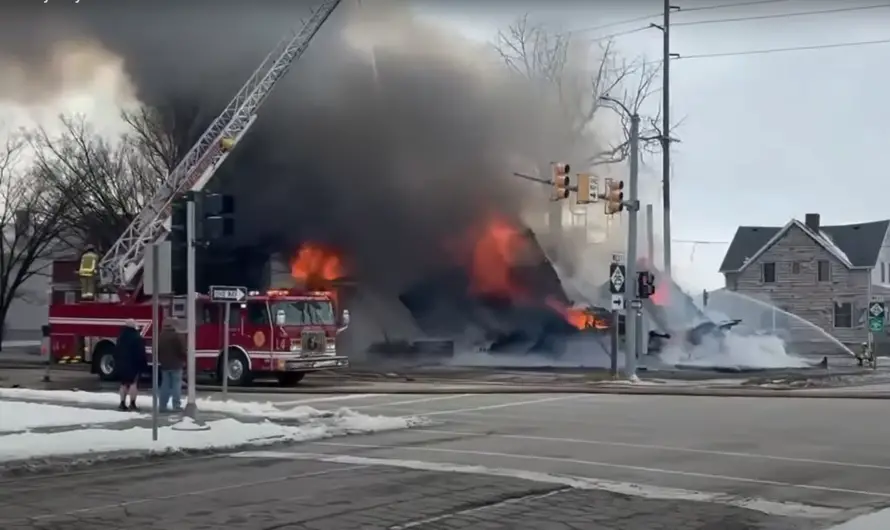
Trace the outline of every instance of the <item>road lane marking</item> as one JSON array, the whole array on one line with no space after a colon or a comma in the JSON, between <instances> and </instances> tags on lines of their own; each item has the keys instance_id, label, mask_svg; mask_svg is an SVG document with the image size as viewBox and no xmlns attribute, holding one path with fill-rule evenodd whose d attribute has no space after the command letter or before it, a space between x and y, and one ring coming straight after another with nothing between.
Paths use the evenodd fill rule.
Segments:
<instances>
[{"instance_id":1,"label":"road lane marking","mask_svg":"<svg viewBox=\"0 0 890 530\"><path fill-rule=\"evenodd\" d=\"M575 400L585 396L574 394L572 395L566 395L522 401L517 401L488 405L457 409L443 410L439 410L428 412L414 412L413 414L421 416L431 416L440 415L459 414L478 411L491 410L514 407L518 407L543 403L572 400Z\"/></svg>"},{"instance_id":2,"label":"road lane marking","mask_svg":"<svg viewBox=\"0 0 890 530\"><path fill-rule=\"evenodd\" d=\"M272 404L278 406L295 406L314 403L330 402L363 399L380 395L378 394L349 394L347 395L342 395L328 396L287 401L283 401L279 402L271 401Z\"/></svg>"},{"instance_id":3,"label":"road lane marking","mask_svg":"<svg viewBox=\"0 0 890 530\"><path fill-rule=\"evenodd\" d=\"M596 490L650 499L695 501L733 506L758 511L769 515L814 518L818 519L834 517L842 513L840 509L815 506L792 502L780 502L757 498L742 498L726 494L672 488L567 475L561 475L516 469L460 464L450 464L426 461L384 458L376 458L337 454L272 451L248 451L229 455L234 458L258 458L290 460L307 460L348 465L385 466L434 472L460 473L511 478L543 483L562 485L583 490ZM355 444L324 444L364 447L374 447Z\"/></svg>"},{"instance_id":4,"label":"road lane marking","mask_svg":"<svg viewBox=\"0 0 890 530\"><path fill-rule=\"evenodd\" d=\"M616 447L636 449L664 451L727 457L732 457L758 459L820 465L855 468L882 470L890 470L890 465L867 464L792 457L786 457L753 453L720 451L649 444L643 444L624 442L526 435L516 434L504 434L488 432L482 433L432 429L412 429L412 432L420 432L458 436L496 437L511 439L560 443Z\"/></svg>"},{"instance_id":5,"label":"road lane marking","mask_svg":"<svg viewBox=\"0 0 890 530\"><path fill-rule=\"evenodd\" d=\"M475 456L507 458L520 460L553 462L640 472L645 473L669 475L693 478L697 478L782 487L786 488L859 495L890 499L890 493L823 486L791 483L764 479L760 479L656 468L564 457L556 457L537 455L443 448L390 445L357 444L334 442L307 442L316 445L361 449L388 450L399 450Z\"/></svg>"},{"instance_id":6,"label":"road lane marking","mask_svg":"<svg viewBox=\"0 0 890 530\"><path fill-rule=\"evenodd\" d=\"M369 467L371 466L365 465L348 464L343 467L289 475L260 480L227 485L210 488L182 492L160 496L143 498L103 505L94 506L62 512L0 520L3 524L25 520L34 522L63 517L67 517L119 508L125 508L160 501L172 500L181 498L198 496L230 490L246 488L297 479L328 475L333 473L353 471Z\"/></svg>"},{"instance_id":7,"label":"road lane marking","mask_svg":"<svg viewBox=\"0 0 890 530\"><path fill-rule=\"evenodd\" d=\"M349 408L356 409L362 409L388 407L394 407L402 405L416 404L434 402L481 396L478 394L456 394L458 395L437 396L420 398L408 400L383 402L354 406ZM416 414L420 415L424 412L416 412ZM389 395L393 397L397 395Z\"/></svg>"}]
</instances>

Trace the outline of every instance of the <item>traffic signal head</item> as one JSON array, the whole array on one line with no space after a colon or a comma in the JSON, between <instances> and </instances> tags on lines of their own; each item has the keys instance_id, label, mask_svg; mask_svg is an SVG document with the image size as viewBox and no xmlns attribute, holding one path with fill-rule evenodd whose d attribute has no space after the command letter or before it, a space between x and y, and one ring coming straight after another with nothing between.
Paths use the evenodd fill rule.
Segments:
<instances>
[{"instance_id":1,"label":"traffic signal head","mask_svg":"<svg viewBox=\"0 0 890 530\"><path fill-rule=\"evenodd\" d=\"M638 297L642 299L649 299L655 292L655 279L654 274L648 271L638 271L637 288Z\"/></svg>"},{"instance_id":2,"label":"traffic signal head","mask_svg":"<svg viewBox=\"0 0 890 530\"><path fill-rule=\"evenodd\" d=\"M200 194L199 218L196 223L196 237L206 243L226 238L234 234L234 222L233 218L234 208L234 198L230 195L214 193Z\"/></svg>"},{"instance_id":3,"label":"traffic signal head","mask_svg":"<svg viewBox=\"0 0 890 530\"><path fill-rule=\"evenodd\" d=\"M552 170L553 200L560 200L568 198L570 193L569 191L570 181L569 173L570 169L569 164L563 163L552 163Z\"/></svg>"},{"instance_id":4,"label":"traffic signal head","mask_svg":"<svg viewBox=\"0 0 890 530\"><path fill-rule=\"evenodd\" d=\"M620 180L606 179L605 208L606 214L610 215L621 212L624 208L624 196L623 194L624 182Z\"/></svg>"},{"instance_id":5,"label":"traffic signal head","mask_svg":"<svg viewBox=\"0 0 890 530\"><path fill-rule=\"evenodd\" d=\"M176 197L171 204L171 213L170 240L172 245L185 245L187 238L187 204L184 197Z\"/></svg>"}]
</instances>

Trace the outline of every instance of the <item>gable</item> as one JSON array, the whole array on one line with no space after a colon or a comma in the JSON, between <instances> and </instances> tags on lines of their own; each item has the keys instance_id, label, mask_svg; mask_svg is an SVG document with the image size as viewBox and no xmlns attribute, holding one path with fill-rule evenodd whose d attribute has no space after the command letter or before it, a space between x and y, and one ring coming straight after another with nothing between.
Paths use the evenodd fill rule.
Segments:
<instances>
[{"instance_id":1,"label":"gable","mask_svg":"<svg viewBox=\"0 0 890 530\"><path fill-rule=\"evenodd\" d=\"M769 240L760 250L738 269L738 272L743 272L749 265L758 261L760 257L772 248L778 243L784 240L792 234L802 233L816 246L820 247L827 252L843 265L848 268L855 268L845 254L825 236L818 234L797 220L792 220Z\"/></svg>"},{"instance_id":2,"label":"gable","mask_svg":"<svg viewBox=\"0 0 890 530\"><path fill-rule=\"evenodd\" d=\"M737 271L743 266L746 261L752 257L770 241L781 229L781 227L767 227L743 226L738 228L727 251L719 270L720 273Z\"/></svg>"}]
</instances>

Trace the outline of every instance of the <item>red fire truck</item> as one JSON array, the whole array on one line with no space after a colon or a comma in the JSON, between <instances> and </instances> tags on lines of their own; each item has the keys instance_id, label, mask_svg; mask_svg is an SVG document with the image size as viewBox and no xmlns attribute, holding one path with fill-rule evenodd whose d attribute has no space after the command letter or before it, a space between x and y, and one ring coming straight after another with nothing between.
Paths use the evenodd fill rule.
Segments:
<instances>
[{"instance_id":1,"label":"red fire truck","mask_svg":"<svg viewBox=\"0 0 890 530\"><path fill-rule=\"evenodd\" d=\"M348 358L337 353L336 338L349 324L348 309L336 317L333 293L324 291L279 290L251 292L245 300L230 306L228 383L235 385L248 385L256 377L276 377L281 385L295 385L309 372L348 367ZM51 358L58 363L70 358L91 364L91 370L104 380L114 380L114 342L127 319L133 319L149 344L152 331L152 308L150 302L130 303L105 301L66 303L60 300L50 305L49 312ZM224 339L223 306L212 302L205 296L198 296L196 311L196 374L213 376L221 382ZM185 315L185 300L174 299L164 303L160 318L180 317Z\"/></svg>"}]
</instances>

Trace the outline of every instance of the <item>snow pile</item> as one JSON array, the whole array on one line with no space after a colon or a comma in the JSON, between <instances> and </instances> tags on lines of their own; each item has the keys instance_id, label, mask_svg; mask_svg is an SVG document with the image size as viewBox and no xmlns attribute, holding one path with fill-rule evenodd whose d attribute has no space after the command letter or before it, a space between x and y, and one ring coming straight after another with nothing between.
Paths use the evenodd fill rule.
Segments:
<instances>
[{"instance_id":1,"label":"snow pile","mask_svg":"<svg viewBox=\"0 0 890 530\"><path fill-rule=\"evenodd\" d=\"M214 412L236 416L283 421L308 421L316 418L329 417L332 413L323 411L307 406L279 407L271 402L248 402L215 400L208 398L199 398L196 403L199 411ZM41 402L81 404L91 406L117 406L120 397L115 393L100 393L62 390L40 390L16 388L14 389L0 389L0 398L6 398L26 401ZM150 405L150 396L147 396L143 404Z\"/></svg>"},{"instance_id":2,"label":"snow pile","mask_svg":"<svg viewBox=\"0 0 890 530\"><path fill-rule=\"evenodd\" d=\"M336 422L332 424L325 422L313 422L298 426L281 425L268 421L257 423L246 423L230 418L207 422L203 430L190 429L177 425L160 427L157 442L152 441L151 428L138 427L122 430L94 428L54 433L33 433L29 432L0 436L0 462L57 456L67 456L124 451L144 451L156 453L196 450L223 449L248 445L264 445L286 442L302 442L349 434L373 432L392 429L396 423L391 421L375 425L373 418L366 417L354 424L348 421ZM406 428L410 426L408 419L400 419L399 428ZM390 420L399 418L384 418Z\"/></svg>"},{"instance_id":3,"label":"snow pile","mask_svg":"<svg viewBox=\"0 0 890 530\"><path fill-rule=\"evenodd\" d=\"M157 442L153 442L151 427L111 428L98 427L47 433L21 432L0 435L0 462L57 456L72 456L116 452L141 452L162 453L171 451L224 449L248 445L265 445L286 442L301 442L351 434L361 434L402 429L429 424L429 421L416 417L398 417L370 416L344 409L331 413L317 415L298 424L281 424L267 419L257 422L241 421L231 418L209 421L199 426L186 417L175 424L161 425ZM65 425L69 426L114 421L145 420L147 415L125 412L69 407L47 404L10 402L0 401L0 420L5 425L26 425L30 428ZM63 394L80 399L79 404L84 405L84 392L45 392L49 394ZM68 421L62 425L59 409L64 409ZM249 410L248 403L240 403L239 411ZM307 418L305 408L301 407L302 418ZM165 416L162 421L167 421L171 417ZM94 394L98 398L106 394ZM18 413L27 414L19 418Z\"/></svg>"},{"instance_id":4,"label":"snow pile","mask_svg":"<svg viewBox=\"0 0 890 530\"><path fill-rule=\"evenodd\" d=\"M887 509L855 518L835 527L830 528L829 530L882 530L890 528L890 509Z\"/></svg>"},{"instance_id":5,"label":"snow pile","mask_svg":"<svg viewBox=\"0 0 890 530\"><path fill-rule=\"evenodd\" d=\"M64 427L71 426L105 424L149 417L142 414L133 414L123 415L118 411L75 408L63 406L11 401L0 401L0 433L18 432L38 428Z\"/></svg>"},{"instance_id":6,"label":"snow pile","mask_svg":"<svg viewBox=\"0 0 890 530\"><path fill-rule=\"evenodd\" d=\"M760 335L742 335L727 333L722 341L712 337L706 337L699 346L692 347L668 346L658 356L665 364L717 368L755 368L766 369L789 368L802 368L813 366L803 359L788 353L782 340L776 336Z\"/></svg>"}]
</instances>

